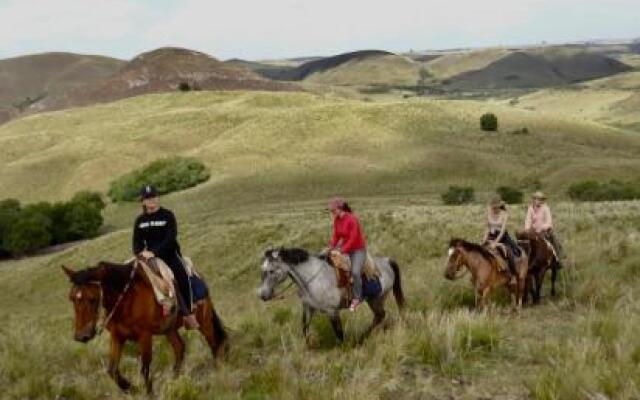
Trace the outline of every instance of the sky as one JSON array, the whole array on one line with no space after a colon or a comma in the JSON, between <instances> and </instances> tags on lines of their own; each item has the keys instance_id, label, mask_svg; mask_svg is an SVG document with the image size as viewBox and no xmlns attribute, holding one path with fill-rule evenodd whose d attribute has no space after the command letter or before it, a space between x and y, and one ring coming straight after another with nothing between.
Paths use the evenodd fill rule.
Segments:
<instances>
[{"instance_id":1,"label":"sky","mask_svg":"<svg viewBox=\"0 0 640 400\"><path fill-rule=\"evenodd\" d=\"M379 0L225 0L0 0L0 58L50 51L65 51L88 54L99 54L125 59L129 59L142 52L165 46L176 46L202 51L220 59L239 58L253 60L336 54L348 51L367 49L380 49L398 52L414 50L504 46L579 41L594 39L627 39L640 37L640 0Z\"/></svg>"}]
</instances>

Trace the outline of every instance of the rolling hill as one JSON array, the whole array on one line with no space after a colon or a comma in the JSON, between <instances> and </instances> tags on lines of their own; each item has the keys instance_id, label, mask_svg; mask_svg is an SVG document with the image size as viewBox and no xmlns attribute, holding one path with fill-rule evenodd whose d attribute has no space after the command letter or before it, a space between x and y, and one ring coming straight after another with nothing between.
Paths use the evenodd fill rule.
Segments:
<instances>
[{"instance_id":1,"label":"rolling hill","mask_svg":"<svg viewBox=\"0 0 640 400\"><path fill-rule=\"evenodd\" d=\"M0 124L26 110L30 105L52 97L55 97L67 91L103 80L117 71L126 62L108 57L65 53L45 53L0 60Z\"/></svg>"},{"instance_id":2,"label":"rolling hill","mask_svg":"<svg viewBox=\"0 0 640 400\"><path fill-rule=\"evenodd\" d=\"M144 94L178 90L181 84L186 84L192 90L294 90L293 86L272 82L256 74L247 68L226 64L206 54L191 50L178 48L161 48L139 55L123 66L116 73L104 80L67 92L62 95L43 102L43 107L47 109L58 109L112 101Z\"/></svg>"},{"instance_id":3,"label":"rolling hill","mask_svg":"<svg viewBox=\"0 0 640 400\"><path fill-rule=\"evenodd\" d=\"M221 206L279 201L285 192L291 200L326 197L335 191L364 195L397 195L409 191L435 197L453 182L475 184L479 190L490 190L499 184L527 185L539 179L547 189L562 195L568 183L583 177L620 177L640 171L640 137L595 123L583 122L555 115L478 102L426 100L413 102L387 101L372 103L303 93L201 92L147 95L100 106L35 115L13 121L0 127L0 145L3 149L0 182L4 195L30 200L67 198L80 189L105 190L110 180L159 157L180 154L201 158L212 170L212 179L193 193L214 193ZM526 126L533 134L520 136L481 134L477 118L489 108L498 114L503 132ZM542 154L548 161L543 167L538 164ZM252 194L235 199L243 191Z\"/></svg>"},{"instance_id":4,"label":"rolling hill","mask_svg":"<svg viewBox=\"0 0 640 400\"><path fill-rule=\"evenodd\" d=\"M475 89L531 88L537 88L563 85L605 77L629 71L631 67L613 59L602 55L577 52L572 54L560 53L515 51L500 58L481 69L470 71L451 77L447 83L449 87L466 90Z\"/></svg>"}]
</instances>

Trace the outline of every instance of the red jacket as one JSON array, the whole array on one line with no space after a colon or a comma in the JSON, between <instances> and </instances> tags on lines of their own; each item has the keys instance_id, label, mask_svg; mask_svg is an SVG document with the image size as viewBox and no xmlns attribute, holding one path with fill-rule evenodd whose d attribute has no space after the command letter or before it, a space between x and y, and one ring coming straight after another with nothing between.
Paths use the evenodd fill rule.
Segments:
<instances>
[{"instance_id":1,"label":"red jacket","mask_svg":"<svg viewBox=\"0 0 640 400\"><path fill-rule=\"evenodd\" d=\"M342 217L334 217L333 234L330 245L334 249L342 239L341 249L344 254L363 249L366 247L366 241L359 222L357 218L353 213L345 212Z\"/></svg>"}]
</instances>

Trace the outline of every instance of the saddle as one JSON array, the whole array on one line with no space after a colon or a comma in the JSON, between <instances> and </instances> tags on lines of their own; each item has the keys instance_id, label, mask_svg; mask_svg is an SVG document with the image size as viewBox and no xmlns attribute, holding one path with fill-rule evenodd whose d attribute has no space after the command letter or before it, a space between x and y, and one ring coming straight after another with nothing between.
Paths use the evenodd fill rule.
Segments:
<instances>
[{"instance_id":1,"label":"saddle","mask_svg":"<svg viewBox=\"0 0 640 400\"><path fill-rule=\"evenodd\" d=\"M334 250L329 253L328 258L329 264L333 266L335 270L339 289L344 289L344 296L349 303L353 296L352 288L353 280L351 269L351 263L350 258L337 251ZM370 280L375 280L380 278L380 272L377 266L371 256L367 254L362 274L363 278L363 282Z\"/></svg>"},{"instance_id":2,"label":"saddle","mask_svg":"<svg viewBox=\"0 0 640 400\"><path fill-rule=\"evenodd\" d=\"M174 289L174 276L172 270L158 257L145 260L137 260L138 264L146 276L153 289L156 300L163 308L170 310L174 309L177 305L177 298Z\"/></svg>"},{"instance_id":3,"label":"saddle","mask_svg":"<svg viewBox=\"0 0 640 400\"><path fill-rule=\"evenodd\" d=\"M508 254L509 250L506 245L501 243L497 243L492 245L486 245L484 246L492 255L495 261L495 265L499 272L509 272L508 263Z\"/></svg>"}]
</instances>

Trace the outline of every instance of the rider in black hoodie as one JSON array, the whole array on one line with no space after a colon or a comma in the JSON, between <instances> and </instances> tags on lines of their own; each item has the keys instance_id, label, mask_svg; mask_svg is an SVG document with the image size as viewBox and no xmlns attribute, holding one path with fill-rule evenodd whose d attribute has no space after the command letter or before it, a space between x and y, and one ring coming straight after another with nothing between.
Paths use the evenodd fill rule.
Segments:
<instances>
[{"instance_id":1,"label":"rider in black hoodie","mask_svg":"<svg viewBox=\"0 0 640 400\"><path fill-rule=\"evenodd\" d=\"M192 297L188 274L182 261L182 257L177 239L177 225L175 215L169 210L159 206L157 190L152 186L148 185L142 188L140 195L143 209L143 213L137 217L134 225L132 245L133 253L146 259L157 257L163 260L173 272L176 281L179 309L184 318L186 328L197 328L198 324L192 310Z\"/></svg>"}]
</instances>

